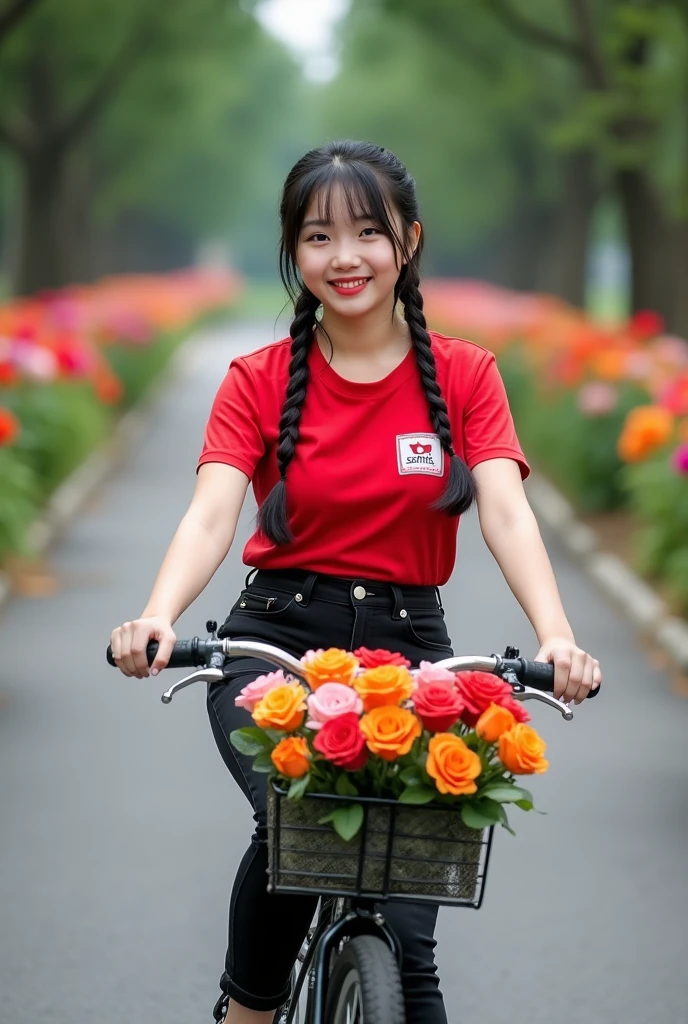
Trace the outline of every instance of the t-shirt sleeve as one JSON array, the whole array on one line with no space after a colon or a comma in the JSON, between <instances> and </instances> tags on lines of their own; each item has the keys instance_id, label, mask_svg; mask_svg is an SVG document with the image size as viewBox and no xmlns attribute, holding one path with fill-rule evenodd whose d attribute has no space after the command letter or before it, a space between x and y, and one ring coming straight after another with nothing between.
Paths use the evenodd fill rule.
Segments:
<instances>
[{"instance_id":1,"label":"t-shirt sleeve","mask_svg":"<svg viewBox=\"0 0 688 1024\"><path fill-rule=\"evenodd\" d=\"M470 469L484 461L497 458L507 458L515 460L519 464L522 480L530 474L530 468L520 447L509 406L506 391L493 354L488 351L479 364L468 403L465 407L463 420L465 461Z\"/></svg>"},{"instance_id":2,"label":"t-shirt sleeve","mask_svg":"<svg viewBox=\"0 0 688 1024\"><path fill-rule=\"evenodd\" d=\"M251 479L258 463L265 453L265 443L260 429L258 395L254 379L245 360L240 357L232 361L227 373L216 394L206 426L203 446L199 459L197 469L204 463L219 462L233 466L243 472Z\"/></svg>"}]
</instances>

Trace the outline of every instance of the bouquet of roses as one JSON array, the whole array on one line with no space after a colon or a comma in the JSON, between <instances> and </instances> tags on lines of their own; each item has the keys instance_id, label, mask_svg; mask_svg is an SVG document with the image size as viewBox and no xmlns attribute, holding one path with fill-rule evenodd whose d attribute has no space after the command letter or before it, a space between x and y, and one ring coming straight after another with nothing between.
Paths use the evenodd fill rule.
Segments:
<instances>
[{"instance_id":1,"label":"bouquet of roses","mask_svg":"<svg viewBox=\"0 0 688 1024\"><path fill-rule=\"evenodd\" d=\"M362 648L353 653L335 648L308 652L301 660L307 686L280 671L258 677L243 689L234 702L249 711L256 725L232 731L230 739L238 751L254 757L254 770L268 773L287 789L289 798L298 799L306 793L335 793L353 800L326 816L343 839L352 839L363 822L363 807L355 802L357 796L383 797L407 804L458 804L464 825L479 830L499 823L511 832L504 804L515 804L526 811L534 809L530 793L516 784L514 776L546 772L545 743L527 723L531 716L513 697L511 685L486 672L453 672L423 661L413 674L406 658L387 651Z\"/></svg>"}]
</instances>

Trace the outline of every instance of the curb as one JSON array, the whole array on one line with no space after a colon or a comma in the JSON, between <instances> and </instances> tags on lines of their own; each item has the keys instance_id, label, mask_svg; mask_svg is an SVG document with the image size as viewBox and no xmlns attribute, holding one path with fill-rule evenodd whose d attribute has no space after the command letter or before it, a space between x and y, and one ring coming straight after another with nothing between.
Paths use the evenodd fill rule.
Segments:
<instances>
[{"instance_id":1,"label":"curb","mask_svg":"<svg viewBox=\"0 0 688 1024\"><path fill-rule=\"evenodd\" d=\"M653 589L617 557L601 550L595 532L577 519L571 505L550 482L533 471L526 487L530 503L537 517L551 529L569 552L582 566L597 585L630 619L648 637L666 654L680 671L688 674L688 624L674 615Z\"/></svg>"},{"instance_id":2,"label":"curb","mask_svg":"<svg viewBox=\"0 0 688 1024\"><path fill-rule=\"evenodd\" d=\"M88 456L86 460L54 491L43 511L28 529L28 540L34 554L41 557L60 538L85 505L139 441L158 404L183 371L190 355L186 342L182 342L158 377L153 381L140 403L123 414L106 440ZM0 613L14 596L8 574L0 571Z\"/></svg>"}]
</instances>

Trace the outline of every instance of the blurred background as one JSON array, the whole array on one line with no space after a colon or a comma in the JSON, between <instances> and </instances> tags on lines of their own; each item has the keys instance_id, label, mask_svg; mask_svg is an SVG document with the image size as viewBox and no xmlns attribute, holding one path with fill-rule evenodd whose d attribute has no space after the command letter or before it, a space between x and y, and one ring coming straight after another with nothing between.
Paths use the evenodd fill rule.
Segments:
<instances>
[{"instance_id":1,"label":"blurred background","mask_svg":"<svg viewBox=\"0 0 688 1024\"><path fill-rule=\"evenodd\" d=\"M449 333L465 334L497 351L528 451L584 514L606 513L599 524L609 544L660 585L675 611L688 609L687 433L688 237L688 8L683 0L532 0L193 0L175 0L164 6L131 0L2 0L0 7L0 422L0 478L11 498L0 512L0 553L21 553L27 518L108 427L114 414L135 401L200 317L224 311L275 318L285 303L276 277L277 197L286 172L306 149L339 136L371 139L397 153L416 177L426 229L426 299L430 324Z\"/></svg>"},{"instance_id":2,"label":"blurred background","mask_svg":"<svg viewBox=\"0 0 688 1024\"><path fill-rule=\"evenodd\" d=\"M339 137L367 138L397 153L416 179L426 234L423 292L430 326L495 350L528 459L592 530L598 545L644 579L685 640L688 605L688 0L167 0L0 0L0 693L0 916L11 923L0 946L0 1024L147 1020L209 1020L222 953L225 899L250 818L212 749L201 709L163 721L156 693L114 683L101 654L113 626L139 613L190 492L207 409L231 357L287 334L289 317L277 272L279 190L290 167L309 148ZM453 949L465 949L467 925L445 922L443 964L450 993L488 1024L513 1020L512 992L531 1023L688 1021L680 953L688 942L685 873L685 671L639 646L637 631L598 596L553 536L546 538L578 638L623 686L612 701L552 746L564 769L545 789L551 810L568 800L568 817L518 828L523 873L514 887L504 853L497 901L485 910L462 976L454 976ZM534 654L528 627L469 523L446 602L464 650L473 640L487 651L515 641ZM202 632L201 619L229 608L242 571L240 542L179 634ZM490 949L499 951L502 987L490 1006L463 982L491 971ZM532 892L533 932L502 929L498 909L522 921L519 892ZM27 662L39 624L54 659L49 676ZM562 1009L557 973L577 979L576 997ZM663 756L642 753L643 783L624 766L655 742ZM640 807L649 826L640 845L627 846ZM84 512L60 547L50 546L77 507ZM562 891L560 863L583 850ZM640 935L666 937L653 953L641 947ZM251 507L242 518L241 541L251 528ZM128 455L117 465L112 445ZM86 637L80 657L72 639Z\"/></svg>"}]
</instances>

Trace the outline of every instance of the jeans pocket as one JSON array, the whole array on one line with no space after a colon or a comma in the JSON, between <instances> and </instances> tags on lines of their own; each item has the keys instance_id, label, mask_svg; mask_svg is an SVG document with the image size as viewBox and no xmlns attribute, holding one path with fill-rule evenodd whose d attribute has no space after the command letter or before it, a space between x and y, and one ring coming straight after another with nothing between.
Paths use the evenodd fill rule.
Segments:
<instances>
[{"instance_id":1,"label":"jeans pocket","mask_svg":"<svg viewBox=\"0 0 688 1024\"><path fill-rule=\"evenodd\" d=\"M291 611L299 607L294 595L279 591L255 590L251 588L243 591L231 609L229 614L218 631L218 637L223 638L238 632L245 632L250 629L249 622L259 620L271 621L285 616Z\"/></svg>"},{"instance_id":2,"label":"jeans pocket","mask_svg":"<svg viewBox=\"0 0 688 1024\"><path fill-rule=\"evenodd\" d=\"M452 646L440 608L436 610L423 610L417 609L412 612L408 612L405 622L410 639L416 644L429 650L446 652L449 656L452 652Z\"/></svg>"}]
</instances>

